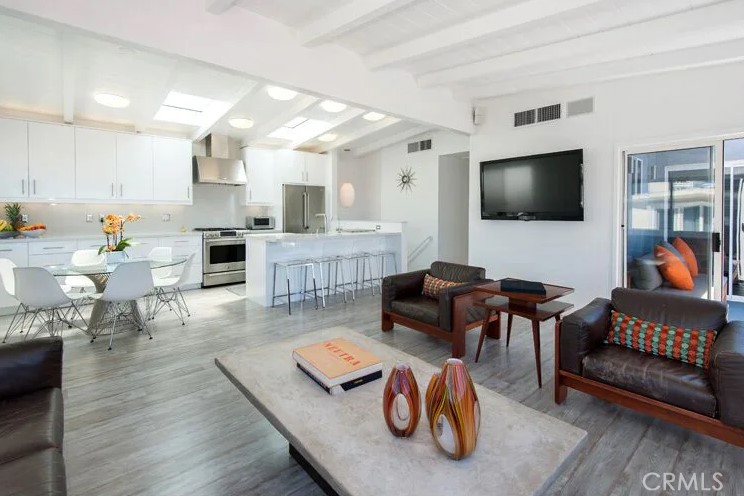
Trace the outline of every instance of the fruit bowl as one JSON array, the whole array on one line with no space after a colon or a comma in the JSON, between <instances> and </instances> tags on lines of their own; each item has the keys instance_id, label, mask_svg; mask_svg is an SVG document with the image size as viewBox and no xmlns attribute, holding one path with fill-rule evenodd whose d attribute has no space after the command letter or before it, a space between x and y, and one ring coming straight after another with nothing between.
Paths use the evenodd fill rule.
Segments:
<instances>
[{"instance_id":1,"label":"fruit bowl","mask_svg":"<svg viewBox=\"0 0 744 496\"><path fill-rule=\"evenodd\" d=\"M0 231L0 239L7 239L15 237L19 234L17 231Z\"/></svg>"},{"instance_id":2,"label":"fruit bowl","mask_svg":"<svg viewBox=\"0 0 744 496\"><path fill-rule=\"evenodd\" d=\"M45 229L34 229L36 230L32 230L22 231L19 233L23 235L23 236L31 238L37 238L43 235L46 231Z\"/></svg>"}]
</instances>

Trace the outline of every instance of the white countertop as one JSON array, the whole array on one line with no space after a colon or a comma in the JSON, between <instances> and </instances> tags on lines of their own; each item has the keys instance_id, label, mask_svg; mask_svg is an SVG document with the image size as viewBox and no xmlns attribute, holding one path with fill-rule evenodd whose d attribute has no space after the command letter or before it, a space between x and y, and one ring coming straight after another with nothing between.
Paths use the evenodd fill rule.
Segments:
<instances>
[{"instance_id":1,"label":"white countertop","mask_svg":"<svg viewBox=\"0 0 744 496\"><path fill-rule=\"evenodd\" d=\"M71 241L83 239L92 239L101 238L102 240L106 237L101 233L84 233L86 234L68 235L50 235L46 234L37 238L25 237L27 238L18 238L0 239L0 243L20 243L54 241ZM188 231L184 233L178 232L146 233L126 233L126 237L131 237L135 242L138 237L145 238L176 237L193 236L201 238L201 233L192 231Z\"/></svg>"},{"instance_id":2,"label":"white countertop","mask_svg":"<svg viewBox=\"0 0 744 496\"><path fill-rule=\"evenodd\" d=\"M312 242L329 240L341 238L366 237L383 236L401 236L400 232L385 232L378 231L374 232L336 232L316 234L288 233L275 233L250 235L249 241L257 241L269 243L292 242Z\"/></svg>"}]
</instances>

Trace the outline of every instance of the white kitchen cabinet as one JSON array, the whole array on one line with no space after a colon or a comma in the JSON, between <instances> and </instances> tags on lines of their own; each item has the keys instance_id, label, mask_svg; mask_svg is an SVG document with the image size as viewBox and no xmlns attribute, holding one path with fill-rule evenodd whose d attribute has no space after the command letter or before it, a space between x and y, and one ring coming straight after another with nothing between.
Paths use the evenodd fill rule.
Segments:
<instances>
[{"instance_id":1,"label":"white kitchen cabinet","mask_svg":"<svg viewBox=\"0 0 744 496\"><path fill-rule=\"evenodd\" d=\"M275 185L276 151L263 149L245 149L243 157L246 169L247 178L246 191L246 204L274 204L278 202Z\"/></svg>"},{"instance_id":2,"label":"white kitchen cabinet","mask_svg":"<svg viewBox=\"0 0 744 496\"><path fill-rule=\"evenodd\" d=\"M132 246L126 249L126 251L130 258L142 258L147 257L152 249L159 246L158 238L152 237L143 237L135 235L131 235L125 234L125 237L132 237Z\"/></svg>"},{"instance_id":3,"label":"white kitchen cabinet","mask_svg":"<svg viewBox=\"0 0 744 496\"><path fill-rule=\"evenodd\" d=\"M75 128L75 166L76 198L88 200L111 200L116 198L117 138L117 133L107 131L82 128Z\"/></svg>"},{"instance_id":4,"label":"white kitchen cabinet","mask_svg":"<svg viewBox=\"0 0 744 496\"><path fill-rule=\"evenodd\" d=\"M116 138L116 177L117 181L116 196L117 200L127 200L140 201L153 200L154 196L153 183L154 179L153 160L153 138L150 136L134 135L119 133Z\"/></svg>"},{"instance_id":5,"label":"white kitchen cabinet","mask_svg":"<svg viewBox=\"0 0 744 496\"><path fill-rule=\"evenodd\" d=\"M331 174L331 159L330 155L326 155L313 153L304 153L305 158L306 182L310 185L321 186L325 186Z\"/></svg>"},{"instance_id":6,"label":"white kitchen cabinet","mask_svg":"<svg viewBox=\"0 0 744 496\"><path fill-rule=\"evenodd\" d=\"M189 273L184 281L184 285L201 285L203 276L202 271L202 236L190 236L186 235L177 237L164 237L159 239L159 246L164 247L171 247L173 256L177 257L194 255L192 266ZM183 267L173 267L174 273L179 274Z\"/></svg>"},{"instance_id":7,"label":"white kitchen cabinet","mask_svg":"<svg viewBox=\"0 0 744 496\"><path fill-rule=\"evenodd\" d=\"M70 262L72 255L77 248L77 240L56 240L54 241L32 241L28 243L28 265L34 267L41 267L51 265L66 264Z\"/></svg>"},{"instance_id":8,"label":"white kitchen cabinet","mask_svg":"<svg viewBox=\"0 0 744 496\"><path fill-rule=\"evenodd\" d=\"M30 198L37 199L54 200L75 199L75 147L74 128L70 126L30 122L28 126L28 139Z\"/></svg>"},{"instance_id":9,"label":"white kitchen cabinet","mask_svg":"<svg viewBox=\"0 0 744 496\"><path fill-rule=\"evenodd\" d=\"M192 176L192 146L190 141L175 139L155 137L153 141L154 198L155 200L193 204L192 188L193 183Z\"/></svg>"},{"instance_id":10,"label":"white kitchen cabinet","mask_svg":"<svg viewBox=\"0 0 744 496\"><path fill-rule=\"evenodd\" d=\"M9 119L0 119L0 171L2 171L2 180L0 180L0 199L20 199L27 198L29 194L28 184L28 123L25 121Z\"/></svg>"},{"instance_id":11,"label":"white kitchen cabinet","mask_svg":"<svg viewBox=\"0 0 744 496\"><path fill-rule=\"evenodd\" d=\"M277 150L275 153L275 164L278 175L279 182L282 184L286 183L295 184L304 184L306 180L304 156L299 152L291 150Z\"/></svg>"}]
</instances>

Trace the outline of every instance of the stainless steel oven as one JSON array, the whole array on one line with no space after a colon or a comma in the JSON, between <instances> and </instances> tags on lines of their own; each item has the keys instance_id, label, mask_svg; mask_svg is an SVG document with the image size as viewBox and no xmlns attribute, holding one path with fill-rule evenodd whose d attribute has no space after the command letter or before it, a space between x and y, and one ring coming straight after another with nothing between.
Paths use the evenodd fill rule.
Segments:
<instances>
[{"instance_id":1,"label":"stainless steel oven","mask_svg":"<svg viewBox=\"0 0 744 496\"><path fill-rule=\"evenodd\" d=\"M246 231L242 229L203 229L203 287L234 283L245 282L246 255L245 238Z\"/></svg>"}]
</instances>

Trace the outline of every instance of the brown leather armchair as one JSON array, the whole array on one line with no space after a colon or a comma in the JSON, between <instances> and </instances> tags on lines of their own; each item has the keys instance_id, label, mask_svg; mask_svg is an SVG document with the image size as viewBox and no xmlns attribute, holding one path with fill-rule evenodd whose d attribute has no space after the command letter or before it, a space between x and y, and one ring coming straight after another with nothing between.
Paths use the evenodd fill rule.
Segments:
<instances>
[{"instance_id":1,"label":"brown leather armchair","mask_svg":"<svg viewBox=\"0 0 744 496\"><path fill-rule=\"evenodd\" d=\"M382 320L381 327L383 331L391 331L395 323L417 330L452 343L452 357L462 357L465 353L465 332L480 325L484 316L484 310L464 304L461 310L456 309L454 303L457 297L473 292L476 287L492 280L485 279L485 269L483 268L438 261L431 264L430 269L384 277L382 285ZM427 297L422 294L425 274L447 280L466 284L445 289L440 294L438 300ZM490 320L494 328L493 335L498 333L498 314ZM457 311L463 314L456 315Z\"/></svg>"},{"instance_id":2,"label":"brown leather armchair","mask_svg":"<svg viewBox=\"0 0 744 496\"><path fill-rule=\"evenodd\" d=\"M63 402L61 389L63 344L61 337L38 339L0 346L0 482L0 495L66 495L65 467L62 451L64 425Z\"/></svg>"},{"instance_id":3,"label":"brown leather armchair","mask_svg":"<svg viewBox=\"0 0 744 496\"><path fill-rule=\"evenodd\" d=\"M599 298L556 324L556 341L555 402L564 402L569 387L660 418L740 446L744 446L744 322L727 322L727 309L724 303L683 296L632 289L618 288L612 291L611 300ZM604 342L610 327L610 313L613 309L645 320L690 328L715 329L719 332L712 348L708 370L689 364L640 352Z\"/></svg>"}]
</instances>

